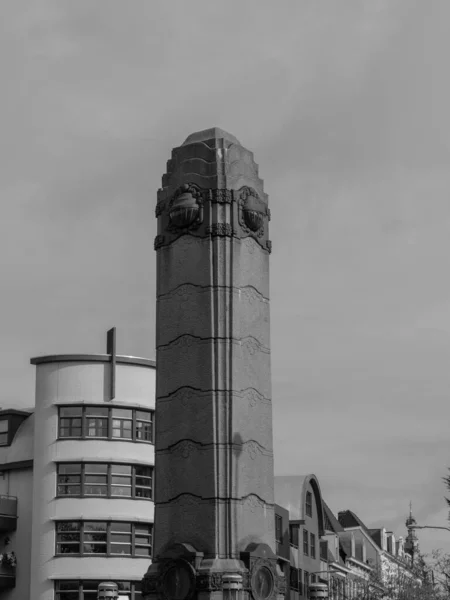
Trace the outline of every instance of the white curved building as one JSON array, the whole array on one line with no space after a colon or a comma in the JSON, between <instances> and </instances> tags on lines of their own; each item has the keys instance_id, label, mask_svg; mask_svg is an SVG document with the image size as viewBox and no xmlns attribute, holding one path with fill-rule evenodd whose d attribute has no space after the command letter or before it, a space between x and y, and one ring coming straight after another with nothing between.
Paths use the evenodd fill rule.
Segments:
<instances>
[{"instance_id":1,"label":"white curved building","mask_svg":"<svg viewBox=\"0 0 450 600\"><path fill-rule=\"evenodd\" d=\"M123 595L131 600L140 600L140 582L150 563L154 512L153 498L155 362L146 359L112 355L59 355L35 358L30 361L36 366L36 399L34 416L33 481L30 582L29 599L38 600L95 600L98 582L109 580L117 582Z\"/></svg>"}]
</instances>

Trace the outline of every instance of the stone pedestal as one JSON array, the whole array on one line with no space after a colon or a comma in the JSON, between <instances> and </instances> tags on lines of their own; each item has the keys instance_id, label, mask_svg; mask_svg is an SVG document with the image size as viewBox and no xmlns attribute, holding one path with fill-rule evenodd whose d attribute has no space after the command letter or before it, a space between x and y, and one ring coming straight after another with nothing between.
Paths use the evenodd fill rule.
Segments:
<instances>
[{"instance_id":1,"label":"stone pedestal","mask_svg":"<svg viewBox=\"0 0 450 600\"><path fill-rule=\"evenodd\" d=\"M154 560L144 580L144 598L154 600L162 598L184 600L195 594L199 598L246 598L250 592L256 600L268 600L283 594L284 579L277 567L275 553L269 307L269 255L272 247L268 237L269 208L267 198L252 155L234 137L219 129L210 129L189 136L183 145L173 150L157 201L158 234L155 240L157 255L157 293L156 344L157 354Z\"/></svg>"}]
</instances>

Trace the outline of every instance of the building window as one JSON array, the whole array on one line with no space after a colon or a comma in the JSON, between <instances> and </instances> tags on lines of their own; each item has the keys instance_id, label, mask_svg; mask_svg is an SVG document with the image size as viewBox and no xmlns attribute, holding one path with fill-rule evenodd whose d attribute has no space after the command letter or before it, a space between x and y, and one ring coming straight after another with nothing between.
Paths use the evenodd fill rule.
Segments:
<instances>
[{"instance_id":1,"label":"building window","mask_svg":"<svg viewBox=\"0 0 450 600\"><path fill-rule=\"evenodd\" d=\"M316 558L316 538L315 534L311 533L310 536L310 555L312 558Z\"/></svg>"},{"instance_id":2,"label":"building window","mask_svg":"<svg viewBox=\"0 0 450 600\"><path fill-rule=\"evenodd\" d=\"M72 554L83 555L103 555L108 556L119 555L151 557L152 537L152 524L131 523L127 522L91 521L61 521L56 523L56 555Z\"/></svg>"},{"instance_id":3,"label":"building window","mask_svg":"<svg viewBox=\"0 0 450 600\"><path fill-rule=\"evenodd\" d=\"M59 408L59 438L74 438L119 439L132 441L153 442L153 411L100 406L65 406Z\"/></svg>"},{"instance_id":4,"label":"building window","mask_svg":"<svg viewBox=\"0 0 450 600\"><path fill-rule=\"evenodd\" d=\"M299 589L299 595L302 596L303 594L303 584L302 573L302 569L298 569L298 573L299 573L298 577L299 585L298 583Z\"/></svg>"},{"instance_id":5,"label":"building window","mask_svg":"<svg viewBox=\"0 0 450 600\"><path fill-rule=\"evenodd\" d=\"M298 548L299 544L299 525L295 524L291 524L289 527L290 541L290 545L296 548Z\"/></svg>"},{"instance_id":6,"label":"building window","mask_svg":"<svg viewBox=\"0 0 450 600\"><path fill-rule=\"evenodd\" d=\"M311 492L308 491L306 494L306 515L310 517L312 517L312 496Z\"/></svg>"},{"instance_id":7,"label":"building window","mask_svg":"<svg viewBox=\"0 0 450 600\"><path fill-rule=\"evenodd\" d=\"M144 465L136 465L109 463L87 463L58 463L57 468L57 496L70 496L81 497L94 496L140 498L152 500L152 487L153 467Z\"/></svg>"},{"instance_id":8,"label":"building window","mask_svg":"<svg viewBox=\"0 0 450 600\"><path fill-rule=\"evenodd\" d=\"M60 580L55 582L55 600L97 600L97 592L98 586L103 580L90 580L86 581L74 580ZM116 581L119 591L119 598L122 596L128 596L129 600L142 600L141 587L141 582L120 581Z\"/></svg>"},{"instance_id":9,"label":"building window","mask_svg":"<svg viewBox=\"0 0 450 600\"><path fill-rule=\"evenodd\" d=\"M309 548L308 531L304 529L303 532L303 551L304 555L308 556L309 554Z\"/></svg>"},{"instance_id":10,"label":"building window","mask_svg":"<svg viewBox=\"0 0 450 600\"><path fill-rule=\"evenodd\" d=\"M290 589L293 590L299 590L299 571L298 569L294 567L290 567Z\"/></svg>"},{"instance_id":11,"label":"building window","mask_svg":"<svg viewBox=\"0 0 450 600\"><path fill-rule=\"evenodd\" d=\"M282 518L282 517L278 515L275 515L275 537L277 544L282 544L283 542Z\"/></svg>"},{"instance_id":12,"label":"building window","mask_svg":"<svg viewBox=\"0 0 450 600\"><path fill-rule=\"evenodd\" d=\"M304 592L308 598L310 597L309 582L309 573L306 571L304 571Z\"/></svg>"},{"instance_id":13,"label":"building window","mask_svg":"<svg viewBox=\"0 0 450 600\"><path fill-rule=\"evenodd\" d=\"M7 419L4 419L0 420L0 446L7 445L8 445L8 438L9 420Z\"/></svg>"},{"instance_id":14,"label":"building window","mask_svg":"<svg viewBox=\"0 0 450 600\"><path fill-rule=\"evenodd\" d=\"M144 441L153 441L153 412L149 411L143 411L139 410L136 411L135 430L136 439Z\"/></svg>"}]
</instances>

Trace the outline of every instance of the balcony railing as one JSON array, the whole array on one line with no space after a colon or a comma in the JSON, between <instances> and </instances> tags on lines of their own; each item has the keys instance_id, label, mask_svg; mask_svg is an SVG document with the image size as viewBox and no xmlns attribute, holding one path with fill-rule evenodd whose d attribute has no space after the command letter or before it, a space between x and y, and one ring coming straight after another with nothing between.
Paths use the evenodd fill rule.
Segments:
<instances>
[{"instance_id":1,"label":"balcony railing","mask_svg":"<svg viewBox=\"0 0 450 600\"><path fill-rule=\"evenodd\" d=\"M7 532L16 530L17 514L17 497L13 496L5 495L0 495L0 532L4 533Z\"/></svg>"}]
</instances>

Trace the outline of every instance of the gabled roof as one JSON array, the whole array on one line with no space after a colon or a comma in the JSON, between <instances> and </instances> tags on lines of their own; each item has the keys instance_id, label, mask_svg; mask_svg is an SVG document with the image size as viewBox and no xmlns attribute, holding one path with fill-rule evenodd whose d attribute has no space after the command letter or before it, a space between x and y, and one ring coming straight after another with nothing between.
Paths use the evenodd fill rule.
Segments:
<instances>
[{"instance_id":1,"label":"gabled roof","mask_svg":"<svg viewBox=\"0 0 450 600\"><path fill-rule=\"evenodd\" d=\"M344 531L344 529L330 509L326 503L322 498L322 502L324 513L324 527L326 530L330 530L336 533Z\"/></svg>"}]
</instances>

